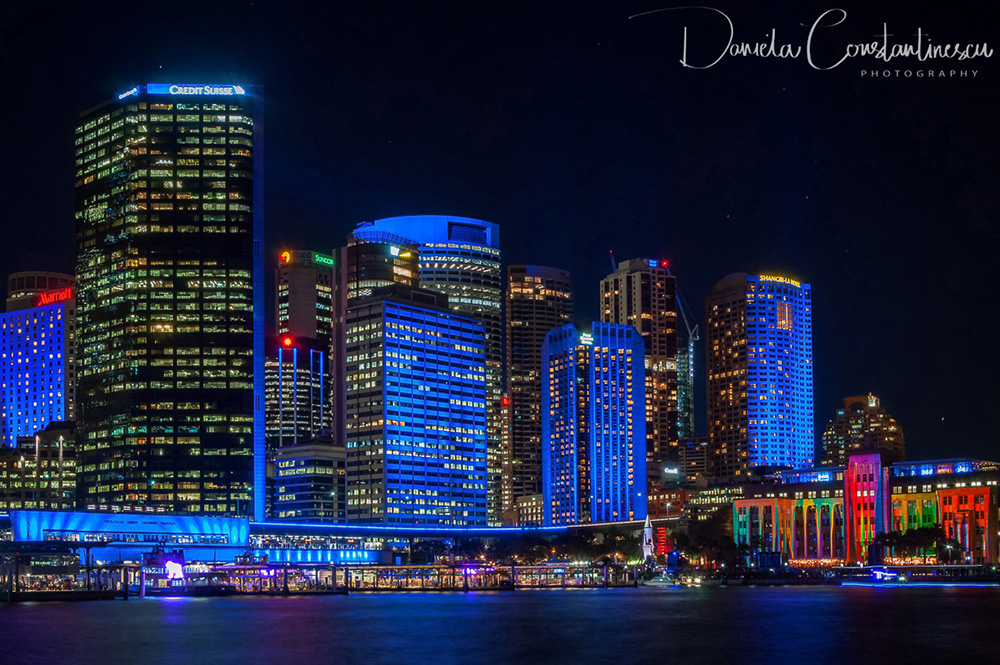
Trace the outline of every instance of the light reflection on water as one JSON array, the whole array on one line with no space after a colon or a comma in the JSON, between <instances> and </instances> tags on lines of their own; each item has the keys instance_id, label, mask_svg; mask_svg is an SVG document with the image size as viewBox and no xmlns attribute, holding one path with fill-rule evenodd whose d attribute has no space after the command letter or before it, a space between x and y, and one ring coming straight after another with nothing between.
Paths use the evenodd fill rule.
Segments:
<instances>
[{"instance_id":1,"label":"light reflection on water","mask_svg":"<svg viewBox=\"0 0 1000 665\"><path fill-rule=\"evenodd\" d=\"M0 657L2 663L235 663L279 665L305 663L431 663L438 665L454 663L720 663L952 662L960 656L996 657L1000 589L885 589L813 587L766 588L704 587L691 589L519 590L514 592L357 594L342 596L272 598L242 597L27 604L0 608L6 639Z\"/></svg>"}]
</instances>

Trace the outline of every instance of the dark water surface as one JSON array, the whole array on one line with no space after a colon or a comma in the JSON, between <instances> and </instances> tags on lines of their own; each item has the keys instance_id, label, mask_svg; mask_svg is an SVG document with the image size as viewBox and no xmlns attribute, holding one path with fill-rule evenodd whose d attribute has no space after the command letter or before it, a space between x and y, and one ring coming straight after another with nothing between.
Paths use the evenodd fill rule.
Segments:
<instances>
[{"instance_id":1,"label":"dark water surface","mask_svg":"<svg viewBox=\"0 0 1000 665\"><path fill-rule=\"evenodd\" d=\"M235 663L279 665L305 663L417 664L486 663L906 663L1000 663L1000 589L895 589L800 587L779 588L705 587L696 589L643 589L453 593L356 594L345 596L270 598L160 599L0 606L3 635L0 663Z\"/></svg>"}]
</instances>

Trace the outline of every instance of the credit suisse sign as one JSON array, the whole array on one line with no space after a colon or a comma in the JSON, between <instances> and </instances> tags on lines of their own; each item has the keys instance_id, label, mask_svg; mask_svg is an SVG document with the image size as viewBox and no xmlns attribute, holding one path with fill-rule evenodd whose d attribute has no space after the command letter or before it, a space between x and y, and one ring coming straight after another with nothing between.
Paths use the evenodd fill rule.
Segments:
<instances>
[{"instance_id":1,"label":"credit suisse sign","mask_svg":"<svg viewBox=\"0 0 1000 665\"><path fill-rule=\"evenodd\" d=\"M146 93L151 94L185 95L204 96L221 96L244 95L246 90L240 85L214 84L167 84L149 83L146 87Z\"/></svg>"}]
</instances>

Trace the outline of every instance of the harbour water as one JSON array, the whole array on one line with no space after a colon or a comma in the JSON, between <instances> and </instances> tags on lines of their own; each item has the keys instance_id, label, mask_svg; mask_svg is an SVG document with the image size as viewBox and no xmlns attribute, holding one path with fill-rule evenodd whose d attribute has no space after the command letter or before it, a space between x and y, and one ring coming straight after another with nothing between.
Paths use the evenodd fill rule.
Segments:
<instances>
[{"instance_id":1,"label":"harbour water","mask_svg":"<svg viewBox=\"0 0 1000 665\"><path fill-rule=\"evenodd\" d=\"M894 589L818 587L753 588L735 587L586 590L523 590L511 592L354 594L350 596L267 598L258 597L141 599L80 603L31 603L0 608L5 638L0 658L1 663L228 663L255 664L342 663L445 664L486 663L814 663L995 662L999 646L1000 589L953 588Z\"/></svg>"}]
</instances>

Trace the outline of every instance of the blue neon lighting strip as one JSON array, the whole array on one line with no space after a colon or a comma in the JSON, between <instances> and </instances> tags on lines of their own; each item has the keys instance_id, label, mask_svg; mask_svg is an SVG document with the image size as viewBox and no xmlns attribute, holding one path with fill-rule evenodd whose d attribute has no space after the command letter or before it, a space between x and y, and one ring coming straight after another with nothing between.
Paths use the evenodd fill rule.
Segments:
<instances>
[{"instance_id":1,"label":"blue neon lighting strip","mask_svg":"<svg viewBox=\"0 0 1000 665\"><path fill-rule=\"evenodd\" d=\"M563 526L530 528L514 527L489 527L485 526L471 527L438 527L395 525L391 526L379 525L335 524L316 524L277 522L251 522L251 527L255 533L259 533L263 529L302 529L314 531L324 531L333 533L339 531L362 535L369 534L404 532L416 535L427 534L454 534L483 533L489 535L515 535L540 533L545 534L556 534L566 532L568 528Z\"/></svg>"},{"instance_id":2,"label":"blue neon lighting strip","mask_svg":"<svg viewBox=\"0 0 1000 665\"><path fill-rule=\"evenodd\" d=\"M839 585L845 587L897 588L905 588L909 587L920 588L947 587L962 587L975 588L998 587L1000 583L981 582L983 583L967 582L945 583L925 583L915 582L893 583L845 581Z\"/></svg>"}]
</instances>

